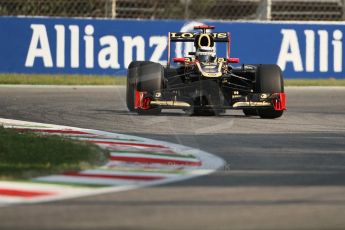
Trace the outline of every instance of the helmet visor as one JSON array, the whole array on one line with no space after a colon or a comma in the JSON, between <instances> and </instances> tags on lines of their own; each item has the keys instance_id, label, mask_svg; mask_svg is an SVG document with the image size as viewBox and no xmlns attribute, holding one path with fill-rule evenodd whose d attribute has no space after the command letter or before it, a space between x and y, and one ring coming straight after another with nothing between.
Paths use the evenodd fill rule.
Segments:
<instances>
[{"instance_id":1,"label":"helmet visor","mask_svg":"<svg viewBox=\"0 0 345 230\"><path fill-rule=\"evenodd\" d=\"M202 52L198 53L196 57L198 61L199 60L201 62L214 62L216 58L216 55L212 52Z\"/></svg>"}]
</instances>

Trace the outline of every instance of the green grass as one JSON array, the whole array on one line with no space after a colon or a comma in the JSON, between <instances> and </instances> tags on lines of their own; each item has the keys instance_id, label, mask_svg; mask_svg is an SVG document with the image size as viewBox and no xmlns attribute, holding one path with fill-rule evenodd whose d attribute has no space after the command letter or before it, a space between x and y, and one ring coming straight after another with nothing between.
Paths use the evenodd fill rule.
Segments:
<instances>
[{"instance_id":1,"label":"green grass","mask_svg":"<svg viewBox=\"0 0 345 230\"><path fill-rule=\"evenodd\" d=\"M126 85L126 78L122 76L105 76L83 75L51 75L29 74L0 74L0 84L14 84L37 85Z\"/></svg>"},{"instance_id":2,"label":"green grass","mask_svg":"<svg viewBox=\"0 0 345 230\"><path fill-rule=\"evenodd\" d=\"M122 76L107 76L85 75L52 75L30 74L0 74L0 84L8 84L43 85L126 85L126 77ZM285 79L285 86L345 86L345 79L338 79L330 78L328 79Z\"/></svg>"},{"instance_id":3,"label":"green grass","mask_svg":"<svg viewBox=\"0 0 345 230\"><path fill-rule=\"evenodd\" d=\"M285 86L345 86L345 79L338 79L330 78L328 79L289 79L285 80Z\"/></svg>"},{"instance_id":4,"label":"green grass","mask_svg":"<svg viewBox=\"0 0 345 230\"><path fill-rule=\"evenodd\" d=\"M108 158L108 154L94 145L83 142L75 141L58 136L48 136L40 135L28 132L19 132L15 130L0 128L0 179L25 179L29 178L72 170L80 170L97 166L105 162Z\"/></svg>"}]
</instances>

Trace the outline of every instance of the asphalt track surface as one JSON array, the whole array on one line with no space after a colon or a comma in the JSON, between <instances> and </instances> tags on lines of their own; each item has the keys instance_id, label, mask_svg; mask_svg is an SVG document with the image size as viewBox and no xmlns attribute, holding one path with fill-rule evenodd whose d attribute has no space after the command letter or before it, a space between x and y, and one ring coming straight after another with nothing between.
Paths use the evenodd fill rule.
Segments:
<instances>
[{"instance_id":1,"label":"asphalt track surface","mask_svg":"<svg viewBox=\"0 0 345 230\"><path fill-rule=\"evenodd\" d=\"M93 229L102 230L125 229L151 229L285 229L332 230L345 228L345 88L287 88L287 96L288 110L281 119L265 120L252 117L245 117L238 111L229 111L224 115L216 117L188 117L180 111L168 111L159 116L140 116L127 112L124 100L124 87L0 87L0 117L6 118L58 124L131 134L168 141L202 149L226 159L227 167L211 175L172 184L123 192L42 204L15 206L0 209L0 229L26 229L30 230L49 229Z\"/></svg>"}]
</instances>

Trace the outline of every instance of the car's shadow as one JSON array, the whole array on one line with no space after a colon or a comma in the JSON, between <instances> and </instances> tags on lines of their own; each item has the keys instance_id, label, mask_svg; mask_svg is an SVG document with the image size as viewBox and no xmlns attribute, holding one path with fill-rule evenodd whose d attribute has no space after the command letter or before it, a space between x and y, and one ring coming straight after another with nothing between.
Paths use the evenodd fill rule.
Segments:
<instances>
[{"instance_id":1,"label":"car's shadow","mask_svg":"<svg viewBox=\"0 0 345 230\"><path fill-rule=\"evenodd\" d=\"M127 110L106 109L96 109L92 111L94 111L104 113L108 113L125 116L139 116L137 117L145 116L170 117L211 117L220 118L224 117L231 118L236 118L253 119L260 118L256 116L247 116L239 114L228 114L228 113L216 115L190 115L186 113L182 112L178 112L172 111L167 112L165 111L158 115L140 115L135 112L131 112Z\"/></svg>"}]
</instances>

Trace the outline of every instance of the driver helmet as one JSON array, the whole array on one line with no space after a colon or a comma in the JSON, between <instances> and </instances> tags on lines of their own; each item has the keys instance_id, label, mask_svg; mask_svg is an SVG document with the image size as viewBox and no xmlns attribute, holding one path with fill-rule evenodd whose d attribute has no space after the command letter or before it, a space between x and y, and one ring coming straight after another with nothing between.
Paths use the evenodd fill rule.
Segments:
<instances>
[{"instance_id":1,"label":"driver helmet","mask_svg":"<svg viewBox=\"0 0 345 230\"><path fill-rule=\"evenodd\" d=\"M202 46L198 48L195 54L196 58L199 62L214 62L216 59L216 53L212 47L204 46Z\"/></svg>"}]
</instances>

